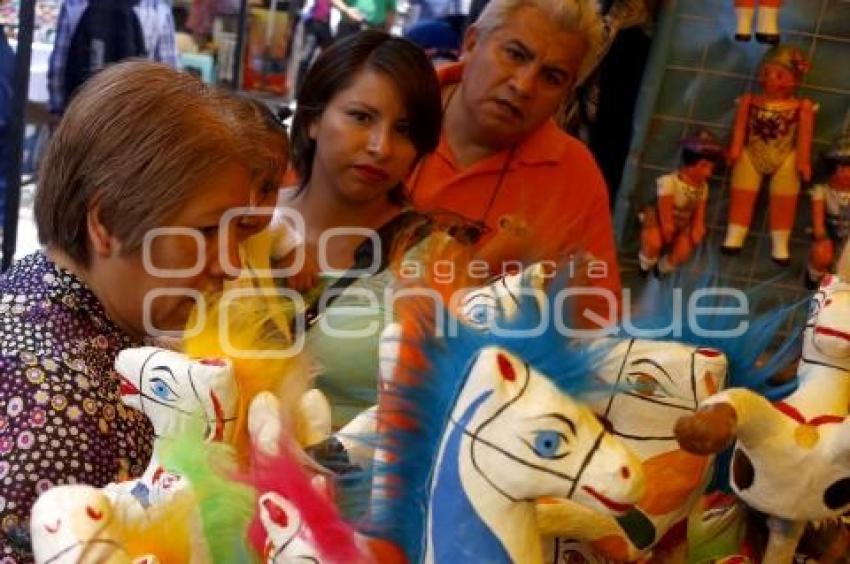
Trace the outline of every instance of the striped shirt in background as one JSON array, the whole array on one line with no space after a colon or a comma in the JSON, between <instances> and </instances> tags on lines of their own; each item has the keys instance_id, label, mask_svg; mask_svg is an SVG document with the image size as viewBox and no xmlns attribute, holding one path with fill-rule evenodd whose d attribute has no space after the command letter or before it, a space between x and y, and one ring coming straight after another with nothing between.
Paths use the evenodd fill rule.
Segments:
<instances>
[{"instance_id":1,"label":"striped shirt in background","mask_svg":"<svg viewBox=\"0 0 850 564\"><path fill-rule=\"evenodd\" d=\"M48 73L49 109L52 113L61 114L65 107L64 85L68 52L74 32L88 4L88 0L64 0L58 17L54 48L49 60ZM147 55L149 59L165 63L176 67L178 60L175 42L175 31L171 3L164 0L140 0L134 9L139 19L144 36Z\"/></svg>"}]
</instances>

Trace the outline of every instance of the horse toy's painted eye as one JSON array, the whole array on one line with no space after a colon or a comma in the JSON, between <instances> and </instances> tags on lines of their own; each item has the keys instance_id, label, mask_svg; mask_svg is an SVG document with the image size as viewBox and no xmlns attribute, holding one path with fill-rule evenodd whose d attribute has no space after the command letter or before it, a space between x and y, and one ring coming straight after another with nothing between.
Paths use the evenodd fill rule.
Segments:
<instances>
[{"instance_id":1,"label":"horse toy's painted eye","mask_svg":"<svg viewBox=\"0 0 850 564\"><path fill-rule=\"evenodd\" d=\"M553 459L561 458L567 454L561 447L566 443L566 438L562 433L552 430L542 430L535 433L533 448L536 454L542 458Z\"/></svg>"},{"instance_id":2,"label":"horse toy's painted eye","mask_svg":"<svg viewBox=\"0 0 850 564\"><path fill-rule=\"evenodd\" d=\"M155 396L165 401L174 401L178 397L166 382L159 378L152 378L150 381L150 386L151 390Z\"/></svg>"},{"instance_id":3,"label":"horse toy's painted eye","mask_svg":"<svg viewBox=\"0 0 850 564\"><path fill-rule=\"evenodd\" d=\"M663 388L656 378L648 374L642 373L633 373L628 375L627 381L633 388L634 393L646 397L664 397L665 395Z\"/></svg>"},{"instance_id":4,"label":"horse toy's painted eye","mask_svg":"<svg viewBox=\"0 0 850 564\"><path fill-rule=\"evenodd\" d=\"M495 316L495 310L491 305L483 303L478 303L471 306L467 312L467 316L472 323L483 326L489 324Z\"/></svg>"}]
</instances>

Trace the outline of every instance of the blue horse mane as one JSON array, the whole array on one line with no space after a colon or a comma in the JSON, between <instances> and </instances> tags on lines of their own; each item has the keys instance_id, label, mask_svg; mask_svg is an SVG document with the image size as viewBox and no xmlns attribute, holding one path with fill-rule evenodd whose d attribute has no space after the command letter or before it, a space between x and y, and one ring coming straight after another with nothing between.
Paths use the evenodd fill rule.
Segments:
<instances>
[{"instance_id":1,"label":"blue horse mane","mask_svg":"<svg viewBox=\"0 0 850 564\"><path fill-rule=\"evenodd\" d=\"M593 389L593 366L607 351L578 345L563 337L552 322L542 324L534 337L520 337L513 333L538 327L541 318L538 303L530 294L518 297L518 311L509 319L500 313L495 320L499 334L477 330L460 322L445 309L437 313L436 332L433 327L425 336L413 342L403 336L403 345L416 346L423 356L424 367L415 368L403 366L398 369L410 375L416 384L393 384L389 393L398 409L412 426L397 426L384 434L382 446L394 457L391 463L377 464L374 471L386 486L376 499L372 499L372 512L363 529L368 534L393 541L401 548L412 562L419 562L424 555L430 490L441 442L457 397L465 383L469 370L483 348L497 346L514 355L545 376L565 394L579 396Z\"/></svg>"},{"instance_id":2,"label":"blue horse mane","mask_svg":"<svg viewBox=\"0 0 850 564\"><path fill-rule=\"evenodd\" d=\"M785 305L771 307L766 304L771 288L771 280L743 291L748 301L748 312L743 315L732 312L730 301L720 294L708 294L697 303L711 312L698 318L700 328L714 332L733 329L744 320L749 324L743 335L733 338L697 334L689 323L684 323L680 336L664 335L653 338L676 341L699 347L707 347L722 351L728 359L728 376L726 386L748 388L775 402L793 393L797 386L797 378L778 384L771 383L771 379L783 368L798 358L801 345L802 327L793 320L794 316L808 304L808 299ZM707 268L700 274L682 269L672 276L660 282L656 280L650 281L641 298L638 309L641 313L634 316L632 325L641 329L661 329L669 326L676 314L670 296L675 288L682 288L685 301L696 290L720 288L715 261L709 256ZM705 491L720 490L730 492L729 475L732 451L728 449L715 457L713 478ZM780 337L781 330L790 325L791 329L787 337ZM619 337L629 337L629 333L621 327ZM764 354L768 358L759 366L759 361Z\"/></svg>"},{"instance_id":3,"label":"blue horse mane","mask_svg":"<svg viewBox=\"0 0 850 564\"><path fill-rule=\"evenodd\" d=\"M694 346L713 348L725 353L728 361L728 377L726 387L744 387L755 391L775 401L792 393L796 387L796 379L776 385L770 381L783 368L798 358L801 342L802 328L793 322L793 317L807 304L808 299L790 304L770 307L766 304L771 289L769 281L742 291L747 298L748 308L746 313L737 313L729 296L709 292L696 303L706 313L696 316L701 333L688 323L683 323L679 334L651 336L650 339L671 340ZM684 302L696 291L721 289L714 263L710 259L708 267L701 275L684 269L663 281L653 280L649 282L639 302L638 313L632 316L632 326L642 330L662 329L670 326L676 314L671 295L674 289L682 289ZM742 322L748 323L745 332L738 337L718 336L717 333L733 330ZM630 338L629 332L621 326L617 336ZM791 325L791 331L786 337L781 337L781 331Z\"/></svg>"}]
</instances>

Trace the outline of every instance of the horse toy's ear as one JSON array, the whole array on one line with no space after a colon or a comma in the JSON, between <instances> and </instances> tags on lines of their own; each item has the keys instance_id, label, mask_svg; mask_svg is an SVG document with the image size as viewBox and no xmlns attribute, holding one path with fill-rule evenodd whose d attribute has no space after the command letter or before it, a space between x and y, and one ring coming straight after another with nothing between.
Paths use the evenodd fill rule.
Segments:
<instances>
[{"instance_id":1,"label":"horse toy's ear","mask_svg":"<svg viewBox=\"0 0 850 564\"><path fill-rule=\"evenodd\" d=\"M302 530L304 523L301 513L294 503L276 492L268 492L260 496L258 500L260 519L267 533L267 538L265 551L268 562L290 562L303 561L320 562L320 555L314 539L310 531Z\"/></svg>"},{"instance_id":2,"label":"horse toy's ear","mask_svg":"<svg viewBox=\"0 0 850 564\"><path fill-rule=\"evenodd\" d=\"M327 439L332 433L332 408L325 395L319 390L314 388L305 392L298 402L299 426L299 436L304 446L312 446L320 443Z\"/></svg>"},{"instance_id":3,"label":"horse toy's ear","mask_svg":"<svg viewBox=\"0 0 850 564\"><path fill-rule=\"evenodd\" d=\"M259 497L258 502L261 520L272 540L285 541L296 533L300 525L301 519L300 514L293 504L276 492L266 492ZM284 537L279 539L276 537Z\"/></svg>"},{"instance_id":4,"label":"horse toy's ear","mask_svg":"<svg viewBox=\"0 0 850 564\"><path fill-rule=\"evenodd\" d=\"M233 381L233 367L232 363L229 359L221 358L203 358L195 360L196 365L193 369L193 375L197 381L209 382L206 387L211 388L218 388L218 391L224 391L228 389L222 386L222 382L228 380Z\"/></svg>"},{"instance_id":5,"label":"horse toy's ear","mask_svg":"<svg viewBox=\"0 0 850 564\"><path fill-rule=\"evenodd\" d=\"M515 357L503 349L495 347L491 347L482 350L472 369L472 373L483 369L493 380L493 389L510 397L515 397L523 387L526 379L526 366Z\"/></svg>"},{"instance_id":6,"label":"horse toy's ear","mask_svg":"<svg viewBox=\"0 0 850 564\"><path fill-rule=\"evenodd\" d=\"M549 273L547 272L545 264L541 262L530 264L523 272L523 280L526 286L536 291L544 291L547 277Z\"/></svg>"}]
</instances>

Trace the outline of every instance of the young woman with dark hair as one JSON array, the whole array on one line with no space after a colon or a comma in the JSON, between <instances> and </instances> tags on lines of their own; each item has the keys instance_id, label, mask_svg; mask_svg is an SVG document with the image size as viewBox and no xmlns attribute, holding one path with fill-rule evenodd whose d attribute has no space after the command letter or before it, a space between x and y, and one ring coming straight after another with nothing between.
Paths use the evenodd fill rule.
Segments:
<instances>
[{"instance_id":1,"label":"young woman with dark hair","mask_svg":"<svg viewBox=\"0 0 850 564\"><path fill-rule=\"evenodd\" d=\"M382 290L392 282L392 276L382 267L395 233L417 215L409 209L403 181L423 156L434 150L438 142L441 122L440 95L436 75L426 55L415 44L379 31L366 31L336 42L320 56L303 81L292 128L292 164L300 180L298 187L282 191L279 208L303 219L303 229L292 234L280 250L283 261L292 264L302 245L306 259L299 273L289 280L290 286L312 296L321 296L308 321L307 343L322 365L319 386L331 396L336 422L341 423L356 411L374 403L377 365L377 339L383 323ZM371 268L369 275L356 278L346 275L354 266ZM359 313L338 314L345 307L361 308ZM376 307L364 307L364 289L370 293L366 301ZM374 248L378 239L382 249Z\"/></svg>"}]
</instances>

